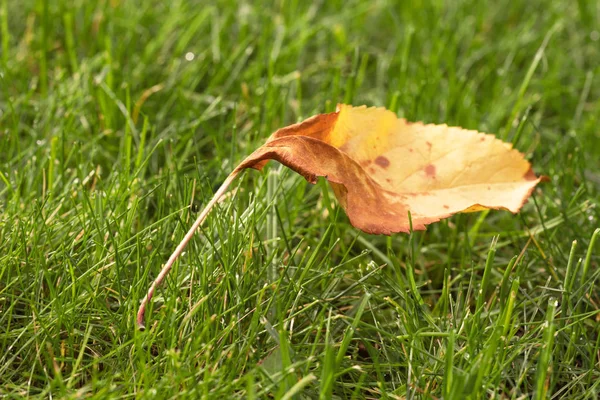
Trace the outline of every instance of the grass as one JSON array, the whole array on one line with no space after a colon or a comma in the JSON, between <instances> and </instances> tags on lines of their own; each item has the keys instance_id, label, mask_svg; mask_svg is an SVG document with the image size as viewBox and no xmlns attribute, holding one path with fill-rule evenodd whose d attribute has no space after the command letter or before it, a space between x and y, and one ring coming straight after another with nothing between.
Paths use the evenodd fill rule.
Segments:
<instances>
[{"instance_id":1,"label":"grass","mask_svg":"<svg viewBox=\"0 0 600 400\"><path fill-rule=\"evenodd\" d=\"M594 1L358 1L278 2L117 0L0 0L0 397L7 398L354 398L420 399L533 398L597 399L600 394L599 190L600 186L600 5ZM148 309L146 331L135 330L135 312L148 286L212 193L237 163L277 128L334 108L337 102L386 106L405 118L493 132L516 145L550 181L540 187L519 215L501 212L458 215L413 235L368 236L352 228L323 181L313 186L274 162L264 173L246 171L191 243Z\"/></svg>"}]
</instances>

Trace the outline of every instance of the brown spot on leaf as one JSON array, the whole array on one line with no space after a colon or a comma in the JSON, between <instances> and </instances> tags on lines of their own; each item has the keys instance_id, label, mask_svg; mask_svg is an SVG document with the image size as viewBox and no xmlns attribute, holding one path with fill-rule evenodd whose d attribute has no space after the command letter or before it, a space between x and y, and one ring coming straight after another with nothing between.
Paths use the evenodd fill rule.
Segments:
<instances>
[{"instance_id":1,"label":"brown spot on leaf","mask_svg":"<svg viewBox=\"0 0 600 400\"><path fill-rule=\"evenodd\" d=\"M485 137L483 135L480 139L481 142L485 141Z\"/></svg>"},{"instance_id":2,"label":"brown spot on leaf","mask_svg":"<svg viewBox=\"0 0 600 400\"><path fill-rule=\"evenodd\" d=\"M374 163L378 165L383 168L387 168L390 164L389 160L385 157L383 156L379 156L375 159Z\"/></svg>"},{"instance_id":3,"label":"brown spot on leaf","mask_svg":"<svg viewBox=\"0 0 600 400\"><path fill-rule=\"evenodd\" d=\"M432 164L428 164L424 169L425 172L428 177L430 177L435 178L436 172L436 167Z\"/></svg>"},{"instance_id":4,"label":"brown spot on leaf","mask_svg":"<svg viewBox=\"0 0 600 400\"><path fill-rule=\"evenodd\" d=\"M426 141L426 144L428 147L430 151L432 147L432 143L428 141Z\"/></svg>"},{"instance_id":5,"label":"brown spot on leaf","mask_svg":"<svg viewBox=\"0 0 600 400\"><path fill-rule=\"evenodd\" d=\"M443 205L443 208L448 209L449 209L449 206L447 205Z\"/></svg>"},{"instance_id":6,"label":"brown spot on leaf","mask_svg":"<svg viewBox=\"0 0 600 400\"><path fill-rule=\"evenodd\" d=\"M409 152L412 152L410 153L414 152L414 149L413 148L409 148Z\"/></svg>"}]
</instances>

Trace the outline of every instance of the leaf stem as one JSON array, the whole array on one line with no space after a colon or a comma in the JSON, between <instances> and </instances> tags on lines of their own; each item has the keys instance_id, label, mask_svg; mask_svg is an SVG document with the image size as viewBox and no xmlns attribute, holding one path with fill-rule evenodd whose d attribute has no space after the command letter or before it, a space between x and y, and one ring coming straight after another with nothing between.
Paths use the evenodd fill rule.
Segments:
<instances>
[{"instance_id":1,"label":"leaf stem","mask_svg":"<svg viewBox=\"0 0 600 400\"><path fill-rule=\"evenodd\" d=\"M148 290L147 294L143 299L139 308L136 321L138 327L141 331L145 328L144 321L144 316L147 305L151 299L156 289L166 277L176 260L181 254L197 230L202 224L214 206L225 193L232 182L243 169L236 168L226 179L203 210L187 233L171 255L166 263Z\"/></svg>"}]
</instances>

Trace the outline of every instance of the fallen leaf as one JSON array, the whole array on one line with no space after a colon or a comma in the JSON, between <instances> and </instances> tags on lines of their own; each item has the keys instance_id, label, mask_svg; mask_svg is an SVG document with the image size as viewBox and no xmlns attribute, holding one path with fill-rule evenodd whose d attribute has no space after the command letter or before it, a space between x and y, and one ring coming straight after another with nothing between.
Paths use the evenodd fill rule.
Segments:
<instances>
[{"instance_id":1,"label":"fallen leaf","mask_svg":"<svg viewBox=\"0 0 600 400\"><path fill-rule=\"evenodd\" d=\"M536 176L522 154L494 136L456 127L408 122L385 109L339 105L336 112L317 115L302 122L277 130L265 143L237 166L213 197L167 262L143 299L137 318L138 325L142 328L145 306L195 232L238 174L246 168L262 169L269 160L276 160L297 172L313 183L320 177L326 177L353 226L371 234L390 234L396 232L409 232L412 223L412 230L424 230L426 225L460 212L470 212L488 209L502 209L517 213L542 178Z\"/></svg>"},{"instance_id":2,"label":"fallen leaf","mask_svg":"<svg viewBox=\"0 0 600 400\"><path fill-rule=\"evenodd\" d=\"M352 225L368 233L385 234L410 231L409 210L414 230L424 230L426 225L459 212L469 212L487 209L504 209L516 213L522 206L540 180L534 173L522 154L494 136L460 128L410 122L397 118L394 113L383 108L371 108L340 105L335 113L317 115L300 123L276 131L265 143L238 166L238 170L251 167L261 169L269 159L277 160L305 177L310 183L320 176L326 177Z\"/></svg>"}]
</instances>

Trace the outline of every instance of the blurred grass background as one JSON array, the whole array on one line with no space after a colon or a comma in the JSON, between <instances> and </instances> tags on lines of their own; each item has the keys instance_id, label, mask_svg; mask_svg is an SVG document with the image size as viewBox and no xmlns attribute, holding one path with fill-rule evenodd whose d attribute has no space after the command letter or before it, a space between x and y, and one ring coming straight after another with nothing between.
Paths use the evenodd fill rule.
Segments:
<instances>
[{"instance_id":1,"label":"blurred grass background","mask_svg":"<svg viewBox=\"0 0 600 400\"><path fill-rule=\"evenodd\" d=\"M564 1L314 1L0 0L0 396L8 398L378 398L512 398L597 399L600 391L600 343L597 236L600 177L600 2L592 0ZM495 133L524 152L538 174L550 176L517 217L505 212L459 215L413 235L368 236L351 227L323 181L314 186L274 162L264 173L248 172L209 218L154 299L144 332L135 331L134 316L145 291L204 203L236 164L264 141L272 131L318 113L333 111L337 102L385 106L406 119L453 125Z\"/></svg>"}]
</instances>

